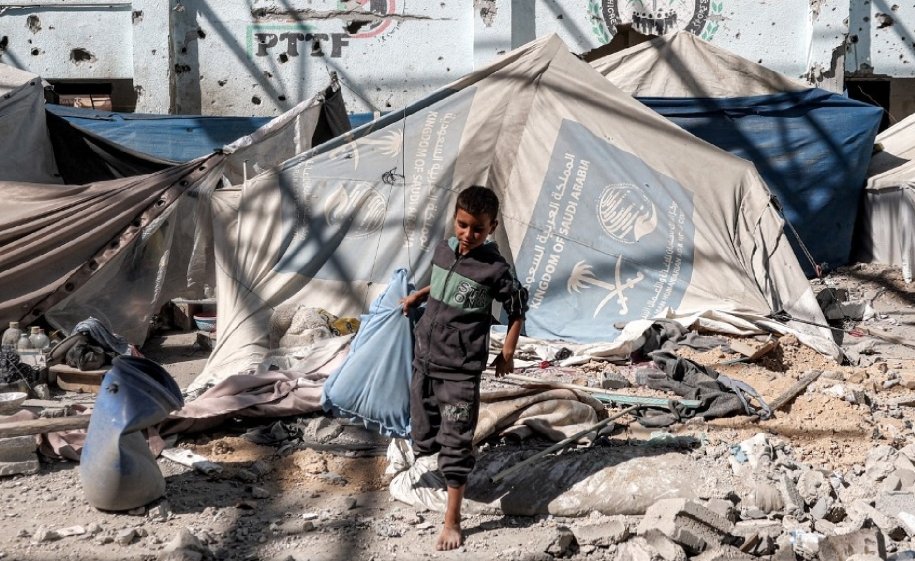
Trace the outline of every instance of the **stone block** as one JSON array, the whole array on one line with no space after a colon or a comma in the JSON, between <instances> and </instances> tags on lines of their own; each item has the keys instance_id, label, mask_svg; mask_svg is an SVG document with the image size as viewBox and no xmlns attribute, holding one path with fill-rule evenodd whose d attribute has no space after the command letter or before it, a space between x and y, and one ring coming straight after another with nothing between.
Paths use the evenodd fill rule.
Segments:
<instances>
[{"instance_id":1,"label":"stone block","mask_svg":"<svg viewBox=\"0 0 915 561\"><path fill-rule=\"evenodd\" d=\"M815 521L814 526L814 530L826 536L831 536L836 534L836 525L828 520L824 518Z\"/></svg>"},{"instance_id":2,"label":"stone block","mask_svg":"<svg viewBox=\"0 0 915 561\"><path fill-rule=\"evenodd\" d=\"M885 540L882 533L874 528L866 528L848 534L825 537L821 542L819 549L819 557L821 561L845 561L849 557L856 554L868 554L877 555L883 560L886 556Z\"/></svg>"},{"instance_id":3,"label":"stone block","mask_svg":"<svg viewBox=\"0 0 915 561\"><path fill-rule=\"evenodd\" d=\"M721 543L725 536L730 533L733 525L730 521L696 502L685 499L661 499L648 508L637 530L639 536L655 530L659 531L670 539L684 547L688 553L694 554Z\"/></svg>"},{"instance_id":4,"label":"stone block","mask_svg":"<svg viewBox=\"0 0 915 561\"><path fill-rule=\"evenodd\" d=\"M574 529L573 531L577 540L580 545L594 545L600 547L606 547L624 542L629 538L630 534L628 525L625 520L615 519L604 523L589 525Z\"/></svg>"},{"instance_id":5,"label":"stone block","mask_svg":"<svg viewBox=\"0 0 915 561\"><path fill-rule=\"evenodd\" d=\"M24 461L10 462L0 462L0 477L24 474L33 474L39 472L40 467L37 456L32 459Z\"/></svg>"},{"instance_id":6,"label":"stone block","mask_svg":"<svg viewBox=\"0 0 915 561\"><path fill-rule=\"evenodd\" d=\"M30 435L16 437L0 438L0 462L21 462L35 459L35 454L37 447L35 436Z\"/></svg>"}]
</instances>

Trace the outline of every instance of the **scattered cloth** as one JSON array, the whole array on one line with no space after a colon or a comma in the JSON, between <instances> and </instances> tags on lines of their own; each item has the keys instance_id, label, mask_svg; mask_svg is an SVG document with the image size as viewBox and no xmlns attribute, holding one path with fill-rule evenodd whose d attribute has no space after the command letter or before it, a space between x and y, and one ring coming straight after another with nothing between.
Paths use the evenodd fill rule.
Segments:
<instances>
[{"instance_id":1,"label":"scattered cloth","mask_svg":"<svg viewBox=\"0 0 915 561\"><path fill-rule=\"evenodd\" d=\"M559 441L596 424L607 415L605 409L600 402L584 393L566 389L515 388L482 393L479 418L474 437L475 444L497 434L523 440L536 434L553 441Z\"/></svg>"},{"instance_id":2,"label":"scattered cloth","mask_svg":"<svg viewBox=\"0 0 915 561\"><path fill-rule=\"evenodd\" d=\"M73 333L81 333L90 335L92 340L102 347L106 351L114 352L122 355L128 353L128 343L125 338L111 332L106 325L96 318L91 317L78 323L73 329Z\"/></svg>"},{"instance_id":3,"label":"scattered cloth","mask_svg":"<svg viewBox=\"0 0 915 561\"><path fill-rule=\"evenodd\" d=\"M716 336L706 336L689 330L681 324L671 320L659 319L654 321L648 329L643 334L645 341L640 351L645 355L657 350L673 351L682 346L687 346L696 350L705 351L716 348L729 349L728 339Z\"/></svg>"},{"instance_id":4,"label":"scattered cloth","mask_svg":"<svg viewBox=\"0 0 915 561\"><path fill-rule=\"evenodd\" d=\"M684 398L701 401L699 407L694 409L682 407L672 402L667 410L645 409L640 412L640 422L643 426L652 427L668 426L691 417L716 418L738 415L758 415L764 419L771 416L771 410L759 394L748 384L725 376L710 368L681 357L669 351L659 350L648 354L658 368L642 368L637 373L637 380L641 381L650 388L672 392Z\"/></svg>"}]
</instances>

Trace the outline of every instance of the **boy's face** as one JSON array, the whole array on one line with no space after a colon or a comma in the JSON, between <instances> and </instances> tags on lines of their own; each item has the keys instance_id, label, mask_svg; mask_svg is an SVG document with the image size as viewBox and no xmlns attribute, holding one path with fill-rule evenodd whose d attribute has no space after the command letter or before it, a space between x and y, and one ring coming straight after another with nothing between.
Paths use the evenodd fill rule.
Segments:
<instances>
[{"instance_id":1,"label":"boy's face","mask_svg":"<svg viewBox=\"0 0 915 561\"><path fill-rule=\"evenodd\" d=\"M462 255L467 253L483 244L491 233L492 234L499 222L486 214L474 215L462 209L458 209L454 217L454 234L459 242L459 251Z\"/></svg>"}]
</instances>

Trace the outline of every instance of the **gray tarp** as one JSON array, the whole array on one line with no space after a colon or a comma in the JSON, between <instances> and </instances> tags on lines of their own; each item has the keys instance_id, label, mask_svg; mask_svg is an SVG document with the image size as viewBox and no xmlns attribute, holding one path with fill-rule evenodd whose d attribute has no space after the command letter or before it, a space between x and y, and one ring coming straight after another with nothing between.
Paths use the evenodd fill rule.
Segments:
<instances>
[{"instance_id":1,"label":"gray tarp","mask_svg":"<svg viewBox=\"0 0 915 561\"><path fill-rule=\"evenodd\" d=\"M43 183L60 183L52 147L46 126L43 89L40 76L0 63L0 156L0 181L19 181Z\"/></svg>"}]
</instances>

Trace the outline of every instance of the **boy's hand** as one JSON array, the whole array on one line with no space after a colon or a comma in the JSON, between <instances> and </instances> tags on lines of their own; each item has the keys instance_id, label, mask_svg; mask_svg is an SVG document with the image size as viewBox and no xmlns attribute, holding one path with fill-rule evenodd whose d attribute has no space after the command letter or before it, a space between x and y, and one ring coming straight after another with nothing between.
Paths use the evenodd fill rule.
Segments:
<instances>
[{"instance_id":1,"label":"boy's hand","mask_svg":"<svg viewBox=\"0 0 915 561\"><path fill-rule=\"evenodd\" d=\"M418 298L416 299L417 293L415 292L401 299L400 303L402 307L402 312L405 316L409 314L409 309L415 305Z\"/></svg>"},{"instance_id":2,"label":"boy's hand","mask_svg":"<svg viewBox=\"0 0 915 561\"><path fill-rule=\"evenodd\" d=\"M498 354L491 365L495 367L495 377L501 377L514 372L513 354L506 355L504 351Z\"/></svg>"}]
</instances>

